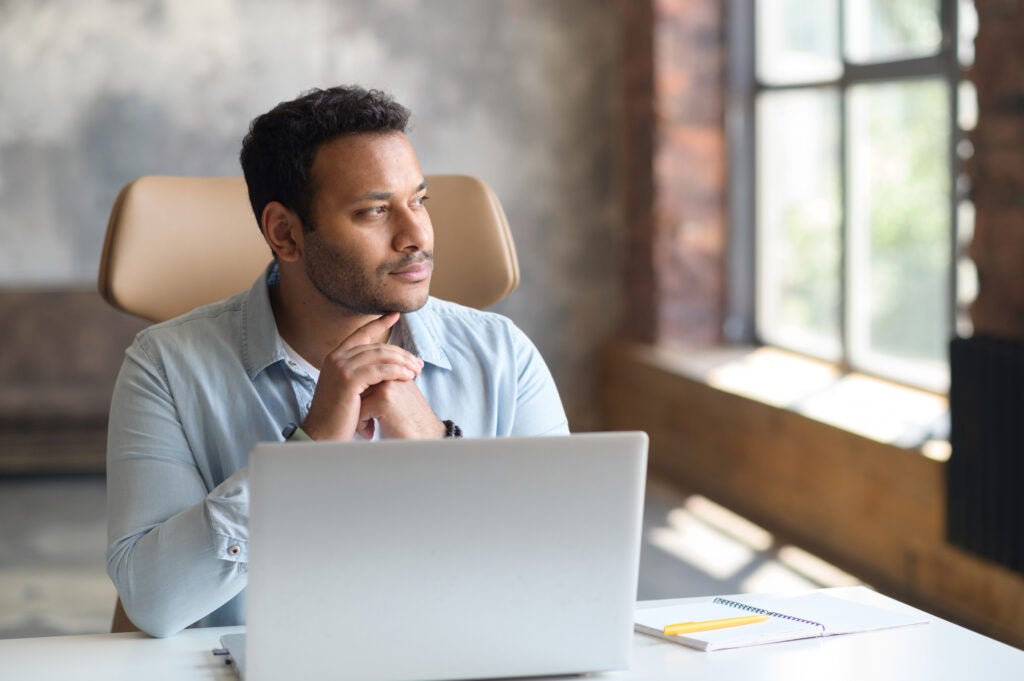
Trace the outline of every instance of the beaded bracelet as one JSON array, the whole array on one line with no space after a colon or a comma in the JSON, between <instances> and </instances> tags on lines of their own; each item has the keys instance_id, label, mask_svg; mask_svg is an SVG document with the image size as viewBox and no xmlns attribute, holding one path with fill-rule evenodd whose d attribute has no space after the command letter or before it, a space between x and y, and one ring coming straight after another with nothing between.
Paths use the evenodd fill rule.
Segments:
<instances>
[{"instance_id":1,"label":"beaded bracelet","mask_svg":"<svg viewBox=\"0 0 1024 681\"><path fill-rule=\"evenodd\" d=\"M446 426L445 438L462 438L463 436L462 429L451 420L446 420L442 422Z\"/></svg>"}]
</instances>

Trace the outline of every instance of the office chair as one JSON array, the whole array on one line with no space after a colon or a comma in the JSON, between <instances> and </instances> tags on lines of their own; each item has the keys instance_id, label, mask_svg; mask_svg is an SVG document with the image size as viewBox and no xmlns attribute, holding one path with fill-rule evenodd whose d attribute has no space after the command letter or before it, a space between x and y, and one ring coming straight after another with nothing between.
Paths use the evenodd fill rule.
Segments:
<instances>
[{"instance_id":1,"label":"office chair","mask_svg":"<svg viewBox=\"0 0 1024 681\"><path fill-rule=\"evenodd\" d=\"M103 298L115 308L156 323L248 289L270 261L272 253L264 241L250 207L246 185L242 177L193 178L189 177L143 176L123 187L112 208L99 267L98 288ZM457 175L427 175L428 210L435 231L435 268L430 289L433 296L477 308L491 306L515 289L519 280L518 262L507 220L495 193L483 182L473 177ZM136 631L118 598L111 629L112 633Z\"/></svg>"}]
</instances>

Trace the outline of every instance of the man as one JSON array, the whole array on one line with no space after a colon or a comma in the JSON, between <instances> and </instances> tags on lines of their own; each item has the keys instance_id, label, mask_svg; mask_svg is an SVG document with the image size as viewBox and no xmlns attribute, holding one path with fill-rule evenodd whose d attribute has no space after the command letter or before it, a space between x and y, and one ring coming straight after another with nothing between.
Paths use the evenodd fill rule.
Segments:
<instances>
[{"instance_id":1,"label":"man","mask_svg":"<svg viewBox=\"0 0 1024 681\"><path fill-rule=\"evenodd\" d=\"M425 204L429 191L405 131L410 112L381 92L341 87L310 92L255 119L243 143L241 161L253 210L275 260L249 291L142 331L128 350L112 399L108 440L108 570L131 621L153 636L167 636L195 623L205 626L243 623L247 561L248 453L255 442L288 439L332 440L560 434L569 432L564 412L549 371L533 345L508 319L428 297L433 263L433 231ZM309 561L317 561L316 546L309 546Z\"/></svg>"}]
</instances>

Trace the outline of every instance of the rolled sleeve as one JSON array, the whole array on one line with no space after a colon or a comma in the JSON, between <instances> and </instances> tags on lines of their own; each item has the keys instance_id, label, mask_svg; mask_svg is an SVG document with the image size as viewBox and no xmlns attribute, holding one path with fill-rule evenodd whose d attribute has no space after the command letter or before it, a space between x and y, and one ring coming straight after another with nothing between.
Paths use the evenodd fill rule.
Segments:
<instances>
[{"instance_id":1,"label":"rolled sleeve","mask_svg":"<svg viewBox=\"0 0 1024 681\"><path fill-rule=\"evenodd\" d=\"M162 372L138 341L129 349L113 394L108 434L108 538L107 569L131 621L154 636L168 636L198 621L233 598L244 588L247 535L245 531L248 501L247 474L241 470L212 490L197 466Z\"/></svg>"},{"instance_id":2,"label":"rolled sleeve","mask_svg":"<svg viewBox=\"0 0 1024 681\"><path fill-rule=\"evenodd\" d=\"M248 525L249 503L248 467L245 467L226 480L209 494L206 499L206 509L218 556L223 560L244 564L248 561Z\"/></svg>"}]
</instances>

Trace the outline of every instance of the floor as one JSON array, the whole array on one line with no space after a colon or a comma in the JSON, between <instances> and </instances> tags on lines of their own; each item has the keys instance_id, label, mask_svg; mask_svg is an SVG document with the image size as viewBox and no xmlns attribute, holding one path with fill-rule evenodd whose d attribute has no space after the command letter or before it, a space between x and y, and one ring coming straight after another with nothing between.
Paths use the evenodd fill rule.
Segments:
<instances>
[{"instance_id":1,"label":"floor","mask_svg":"<svg viewBox=\"0 0 1024 681\"><path fill-rule=\"evenodd\" d=\"M46 478L0 478L0 617L0 638L107 632L116 594L104 571L105 529L105 489L102 475ZM685 596L751 592L769 592L820 586L839 586L859 583L856 579L794 546L779 545L768 532L702 497L686 493L659 480L648 481L638 596L641 600Z\"/></svg>"},{"instance_id":2,"label":"floor","mask_svg":"<svg viewBox=\"0 0 1024 681\"><path fill-rule=\"evenodd\" d=\"M103 476L42 478L0 478L0 634L0 638L103 632L109 629L116 593L104 570L105 536L105 489Z\"/></svg>"}]
</instances>

